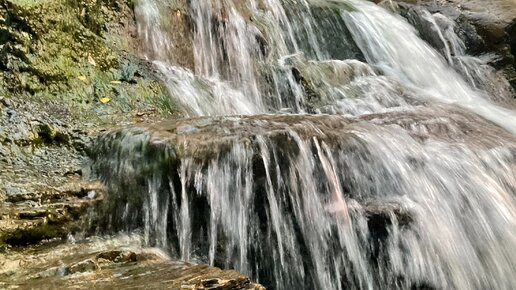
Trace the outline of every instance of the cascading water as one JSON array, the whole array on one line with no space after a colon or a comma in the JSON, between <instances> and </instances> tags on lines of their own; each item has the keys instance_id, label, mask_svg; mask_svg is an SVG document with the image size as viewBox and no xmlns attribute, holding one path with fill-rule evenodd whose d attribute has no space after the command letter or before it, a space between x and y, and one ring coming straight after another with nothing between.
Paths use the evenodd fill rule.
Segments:
<instances>
[{"instance_id":1,"label":"cascading water","mask_svg":"<svg viewBox=\"0 0 516 290\"><path fill-rule=\"evenodd\" d=\"M153 58L172 94L193 118L172 120L159 125L123 129L100 136L94 156L93 169L111 190L105 226L123 230L143 229L147 241L183 259L240 270L272 289L511 289L515 287L516 249L516 113L502 102L492 103L489 93L460 76L448 46L441 54L425 43L405 20L367 1L289 0L208 1L193 0L183 3L193 18L193 52L195 60L192 70L176 67L163 51L171 48L163 26L150 25L166 21L164 11L171 3L144 0L138 5L142 38L154 40L146 56Z\"/></svg>"},{"instance_id":2,"label":"cascading water","mask_svg":"<svg viewBox=\"0 0 516 290\"><path fill-rule=\"evenodd\" d=\"M516 135L516 117L514 112L505 108L496 105L488 101L488 97L470 87L454 70L450 68L438 53L416 36L415 31L410 25L385 11L381 8L362 1L350 1L363 13L348 13L344 15L357 43L366 56L368 62L382 67L385 71L404 83L424 90L428 95L446 103L455 103L476 113L504 127Z\"/></svg>"},{"instance_id":3,"label":"cascading water","mask_svg":"<svg viewBox=\"0 0 516 290\"><path fill-rule=\"evenodd\" d=\"M419 27L422 34L426 35L428 42L441 52L450 66L455 68L473 88L484 90L489 94L483 94L494 101L511 106L511 102L513 97L513 93L510 88L510 84L504 78L500 78L494 69L488 65L488 62L498 57L492 54L483 55L482 57L474 57L466 54L467 49L466 45L456 32L457 28L457 24L450 18L440 13L431 13L424 9L413 7L408 11L408 18L410 22Z\"/></svg>"}]
</instances>

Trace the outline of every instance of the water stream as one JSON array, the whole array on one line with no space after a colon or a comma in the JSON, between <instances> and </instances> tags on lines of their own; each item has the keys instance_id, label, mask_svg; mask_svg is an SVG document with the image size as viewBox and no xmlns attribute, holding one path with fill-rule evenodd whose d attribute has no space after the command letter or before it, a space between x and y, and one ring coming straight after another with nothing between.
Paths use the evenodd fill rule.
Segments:
<instances>
[{"instance_id":1,"label":"water stream","mask_svg":"<svg viewBox=\"0 0 516 290\"><path fill-rule=\"evenodd\" d=\"M99 139L93 169L109 187L112 195L104 225L112 229L130 231L141 228L149 244L160 247L180 259L240 270L271 289L513 289L516 284L516 153L516 114L513 99L496 95L480 68L490 69L483 60L468 55L445 17L424 12L418 16L435 26L436 37L446 44L440 52L422 39L407 20L366 0L255 0L187 1L183 9L191 15L194 63L190 69L175 65L169 54L174 45L164 23L172 21L178 1L141 0L136 7L141 39L147 43L146 56L154 61L176 102L180 102L189 118L107 133Z\"/></svg>"}]
</instances>

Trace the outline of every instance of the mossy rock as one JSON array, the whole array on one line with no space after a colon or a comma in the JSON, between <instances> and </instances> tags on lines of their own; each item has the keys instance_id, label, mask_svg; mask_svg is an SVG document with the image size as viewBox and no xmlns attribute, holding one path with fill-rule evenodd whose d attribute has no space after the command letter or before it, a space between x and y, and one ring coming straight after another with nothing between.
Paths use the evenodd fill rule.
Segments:
<instances>
[{"instance_id":1,"label":"mossy rock","mask_svg":"<svg viewBox=\"0 0 516 290\"><path fill-rule=\"evenodd\" d=\"M43 92L58 92L72 87L72 80L88 69L105 71L117 66L117 58L115 53L106 46L101 36L101 31L104 24L102 16L100 1L93 0L67 1L48 0L42 1L10 0L2 0L1 6L6 16L0 22L0 41L3 46L0 52L0 67L9 80L8 89L16 91L27 91L32 93Z\"/></svg>"},{"instance_id":2,"label":"mossy rock","mask_svg":"<svg viewBox=\"0 0 516 290\"><path fill-rule=\"evenodd\" d=\"M110 32L108 28L117 26L123 17L125 22L134 23L131 1L123 0L0 0L0 21L0 85L8 98L23 98L38 102L59 104L67 108L72 115L72 120L100 116L110 122L130 111L154 111L167 114L178 111L170 99L166 89L152 72L148 64L131 55L137 51L112 40L125 36L119 31Z\"/></svg>"}]
</instances>

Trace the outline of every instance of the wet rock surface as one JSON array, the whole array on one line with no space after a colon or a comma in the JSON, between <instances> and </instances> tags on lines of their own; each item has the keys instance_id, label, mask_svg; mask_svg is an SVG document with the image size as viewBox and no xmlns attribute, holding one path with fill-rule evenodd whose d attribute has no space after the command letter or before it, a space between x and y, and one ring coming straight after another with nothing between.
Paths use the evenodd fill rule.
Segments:
<instances>
[{"instance_id":1,"label":"wet rock surface","mask_svg":"<svg viewBox=\"0 0 516 290\"><path fill-rule=\"evenodd\" d=\"M248 278L234 271L225 271L217 268L180 262L171 260L167 255L158 249L147 248L141 247L141 237L135 235L100 239L92 238L74 244L58 245L51 243L29 248L22 251L8 254L0 254L0 286L4 289L54 289L59 288L90 289L155 289L218 289L223 290L250 289L259 290L264 288L257 284L250 282Z\"/></svg>"},{"instance_id":2,"label":"wet rock surface","mask_svg":"<svg viewBox=\"0 0 516 290\"><path fill-rule=\"evenodd\" d=\"M45 240L56 239L65 239L69 233L80 230L81 228L81 219L85 214L89 208L101 201L104 195L103 186L99 184L76 181L71 181L60 188L55 188L47 187L46 190L21 194L7 196L0 206L0 242L5 247L11 247L24 246L38 243Z\"/></svg>"},{"instance_id":3,"label":"wet rock surface","mask_svg":"<svg viewBox=\"0 0 516 290\"><path fill-rule=\"evenodd\" d=\"M514 139L509 133L486 120L457 107L442 105L435 105L427 107L416 107L412 110L372 114L354 118L335 115L268 115L188 118L184 119L172 119L155 124L143 124L101 134L95 142L91 150L94 161L106 161L112 156L108 148L125 155L137 148L141 152L155 153L159 155L159 151L164 151L172 159L190 158L205 160L226 152L225 147L230 147L237 143L252 147L259 137L276 138L279 146L295 141L289 137L289 132L294 132L304 139L318 138L330 142L338 142L339 137L353 134L355 128L372 124L380 126L398 126L424 142L428 139L435 138L449 142L457 142L466 140L486 146L495 146L509 139ZM487 132L491 138L477 138ZM483 123L482 128L471 125L474 123ZM410 126L415 121L418 126Z\"/></svg>"},{"instance_id":4,"label":"wet rock surface","mask_svg":"<svg viewBox=\"0 0 516 290\"><path fill-rule=\"evenodd\" d=\"M306 96L306 106L309 113L341 114L350 117L382 110L396 108L405 105L421 105L422 103L413 91L400 83L385 75L380 68L355 60L344 60L306 61L302 60L294 63L292 68L295 79L302 86Z\"/></svg>"},{"instance_id":5,"label":"wet rock surface","mask_svg":"<svg viewBox=\"0 0 516 290\"><path fill-rule=\"evenodd\" d=\"M111 2L83 1L75 3L52 1L47 3L18 1L1 1L0 6L0 131L0 210L1 214L0 243L2 248L37 243L41 240L64 237L75 228L71 225L91 206L103 198L103 188L98 184L85 182L87 172L82 171L88 159L86 153L92 134L118 124L138 122L147 119L158 119L174 111L169 98L149 63L138 57L139 49L131 40L137 37L132 8L128 2L120 1Z\"/></svg>"},{"instance_id":6,"label":"wet rock surface","mask_svg":"<svg viewBox=\"0 0 516 290\"><path fill-rule=\"evenodd\" d=\"M83 164L86 159L85 150L90 140L87 131L80 129L69 117L66 110L50 104L39 106L33 102L0 97L0 245L5 249L11 247L38 243L43 240L64 237L73 230L74 224L89 207L103 198L103 185L81 181Z\"/></svg>"}]
</instances>

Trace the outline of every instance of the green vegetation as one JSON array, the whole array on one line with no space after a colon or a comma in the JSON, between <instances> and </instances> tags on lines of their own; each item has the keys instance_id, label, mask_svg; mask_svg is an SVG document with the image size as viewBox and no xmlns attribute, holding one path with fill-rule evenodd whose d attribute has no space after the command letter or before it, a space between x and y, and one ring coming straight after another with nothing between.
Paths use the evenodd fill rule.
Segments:
<instances>
[{"instance_id":1,"label":"green vegetation","mask_svg":"<svg viewBox=\"0 0 516 290\"><path fill-rule=\"evenodd\" d=\"M107 29L110 25L109 20L119 18L124 16L112 17L124 10L131 10L131 2L121 0L0 0L0 15L5 15L0 18L0 78L1 94L11 98L22 98L43 103L53 102L66 106L77 117L90 113L102 116L152 109L156 104L158 113L172 113L176 110L169 100L167 91L139 60L131 54L129 43L116 41L122 37Z\"/></svg>"}]
</instances>

